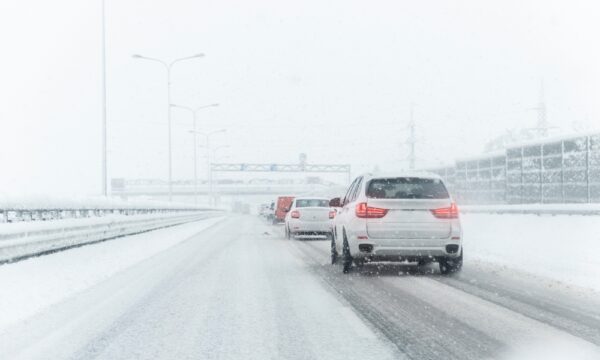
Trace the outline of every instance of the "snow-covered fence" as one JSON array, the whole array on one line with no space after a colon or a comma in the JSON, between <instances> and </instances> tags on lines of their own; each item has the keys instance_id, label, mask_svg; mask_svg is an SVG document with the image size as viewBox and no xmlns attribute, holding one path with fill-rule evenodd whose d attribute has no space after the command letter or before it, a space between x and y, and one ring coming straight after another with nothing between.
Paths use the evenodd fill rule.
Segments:
<instances>
[{"instance_id":1,"label":"snow-covered fence","mask_svg":"<svg viewBox=\"0 0 600 360\"><path fill-rule=\"evenodd\" d=\"M600 203L600 133L593 133L542 139L510 146L504 150L473 157L461 159L449 166L429 169L443 177L455 198L462 203L477 204L593 203Z\"/></svg>"},{"instance_id":2,"label":"snow-covered fence","mask_svg":"<svg viewBox=\"0 0 600 360\"><path fill-rule=\"evenodd\" d=\"M151 209L138 209L137 214L121 215L114 213L100 217L74 219L67 219L45 222L25 222L10 224L0 224L0 263L12 262L33 256L40 255L118 237L135 234L185 223L222 215L222 211L209 209L179 210ZM56 211L66 211L60 209Z\"/></svg>"}]
</instances>

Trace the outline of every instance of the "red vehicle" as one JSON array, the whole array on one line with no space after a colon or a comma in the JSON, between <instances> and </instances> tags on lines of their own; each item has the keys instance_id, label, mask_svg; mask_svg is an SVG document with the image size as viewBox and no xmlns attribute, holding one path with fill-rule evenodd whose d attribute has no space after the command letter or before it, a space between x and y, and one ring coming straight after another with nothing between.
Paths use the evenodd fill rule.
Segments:
<instances>
[{"instance_id":1,"label":"red vehicle","mask_svg":"<svg viewBox=\"0 0 600 360\"><path fill-rule=\"evenodd\" d=\"M276 204L273 221L273 224L281 223L284 222L287 212L291 206L292 202L293 202L294 198L293 196L279 196L277 199Z\"/></svg>"}]
</instances>

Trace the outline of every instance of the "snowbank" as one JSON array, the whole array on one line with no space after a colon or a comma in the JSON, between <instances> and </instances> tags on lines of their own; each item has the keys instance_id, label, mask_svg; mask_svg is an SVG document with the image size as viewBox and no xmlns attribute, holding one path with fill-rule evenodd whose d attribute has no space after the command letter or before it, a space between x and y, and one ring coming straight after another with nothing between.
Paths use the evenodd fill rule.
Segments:
<instances>
[{"instance_id":1,"label":"snowbank","mask_svg":"<svg viewBox=\"0 0 600 360\"><path fill-rule=\"evenodd\" d=\"M10 324L27 318L41 310L95 285L117 273L189 238L220 221L224 218L218 217L142 234L79 248L47 256L29 259L18 263L0 266L0 288L3 294L11 296L0 296L0 330Z\"/></svg>"},{"instance_id":2,"label":"snowbank","mask_svg":"<svg viewBox=\"0 0 600 360\"><path fill-rule=\"evenodd\" d=\"M600 214L600 203L580 203L578 204L518 204L504 205L500 204L496 205L469 205L459 206L460 211L463 213L487 213L510 214L554 214L591 215Z\"/></svg>"},{"instance_id":3,"label":"snowbank","mask_svg":"<svg viewBox=\"0 0 600 360\"><path fill-rule=\"evenodd\" d=\"M466 263L471 259L478 259L503 265L545 277L555 279L566 283L594 289L600 291L600 216L537 215L515 214L489 214L467 213L461 215L462 220Z\"/></svg>"}]
</instances>

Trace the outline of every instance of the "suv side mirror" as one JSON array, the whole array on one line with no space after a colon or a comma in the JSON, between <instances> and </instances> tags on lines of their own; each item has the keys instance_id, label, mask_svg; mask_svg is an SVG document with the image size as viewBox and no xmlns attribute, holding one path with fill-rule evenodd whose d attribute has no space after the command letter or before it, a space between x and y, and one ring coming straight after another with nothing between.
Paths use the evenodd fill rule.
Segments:
<instances>
[{"instance_id":1,"label":"suv side mirror","mask_svg":"<svg viewBox=\"0 0 600 360\"><path fill-rule=\"evenodd\" d=\"M341 207L341 199L338 197L334 198L329 201L329 207Z\"/></svg>"},{"instance_id":2,"label":"suv side mirror","mask_svg":"<svg viewBox=\"0 0 600 360\"><path fill-rule=\"evenodd\" d=\"M287 207L289 208L285 208L284 210L286 213L290 211L291 208Z\"/></svg>"}]
</instances>

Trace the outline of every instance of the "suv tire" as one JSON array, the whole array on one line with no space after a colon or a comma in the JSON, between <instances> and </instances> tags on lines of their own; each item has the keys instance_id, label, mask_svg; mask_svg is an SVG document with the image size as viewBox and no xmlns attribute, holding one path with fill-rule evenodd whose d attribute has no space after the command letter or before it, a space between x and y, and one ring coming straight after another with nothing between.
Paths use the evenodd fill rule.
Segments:
<instances>
[{"instance_id":1,"label":"suv tire","mask_svg":"<svg viewBox=\"0 0 600 360\"><path fill-rule=\"evenodd\" d=\"M353 259L350 253L349 245L346 236L345 232L344 230L343 239L343 248L342 255L343 269L343 273L347 273L349 272L351 268L353 263Z\"/></svg>"},{"instance_id":2,"label":"suv tire","mask_svg":"<svg viewBox=\"0 0 600 360\"><path fill-rule=\"evenodd\" d=\"M446 275L458 272L461 270L463 262L463 251L461 248L461 254L457 257L450 257L440 258L439 261L440 272L444 275Z\"/></svg>"}]
</instances>

